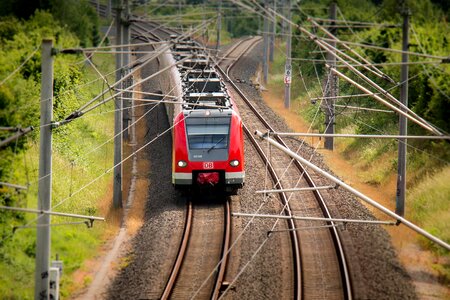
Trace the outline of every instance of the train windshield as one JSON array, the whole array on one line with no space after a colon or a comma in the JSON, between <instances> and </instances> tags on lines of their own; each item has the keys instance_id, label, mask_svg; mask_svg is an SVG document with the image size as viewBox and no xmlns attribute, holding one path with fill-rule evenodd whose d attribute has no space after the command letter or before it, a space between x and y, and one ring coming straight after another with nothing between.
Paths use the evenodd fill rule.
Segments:
<instances>
[{"instance_id":1,"label":"train windshield","mask_svg":"<svg viewBox=\"0 0 450 300\"><path fill-rule=\"evenodd\" d=\"M205 118L191 117L185 118L188 141L190 150L205 150L210 151L213 149L223 149L228 148L229 135L230 121L230 117L209 117Z\"/></svg>"}]
</instances>

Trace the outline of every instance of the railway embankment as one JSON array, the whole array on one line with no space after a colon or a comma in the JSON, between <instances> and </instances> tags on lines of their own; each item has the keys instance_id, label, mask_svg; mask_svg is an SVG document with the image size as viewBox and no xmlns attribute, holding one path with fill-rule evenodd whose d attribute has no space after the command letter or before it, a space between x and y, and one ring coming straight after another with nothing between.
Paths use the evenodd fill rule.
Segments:
<instances>
[{"instance_id":1,"label":"railway embankment","mask_svg":"<svg viewBox=\"0 0 450 300\"><path fill-rule=\"evenodd\" d=\"M323 141L316 137L305 139L311 145L317 145L318 151L323 157L327 166L344 181L394 211L395 209L396 173L395 163L396 159L396 148L389 147L389 151L383 150L383 146L376 141L372 141L373 149L366 144L353 144L348 140L335 140L335 151L323 150ZM450 294L448 283L450 279L450 255L441 249L412 231L402 226L386 227L400 261L413 279L417 294L421 298L443 299ZM426 164L419 162L427 156L423 151L420 157L412 158L412 162L408 166L409 177L406 210L406 218L446 240L450 231L447 225L450 223L449 206L450 187L444 183L450 171L449 166L437 167L431 173ZM293 99L290 111L284 108L283 90L281 68L275 65L281 61L275 59L269 79L269 84L265 86L262 95L265 103L284 120L289 127L295 132L309 132L310 128L310 120L305 112L310 102L306 97ZM374 215L380 218L384 216L379 211L371 210ZM256 83L261 76L254 76L250 82ZM439 157L434 156L430 158L439 161ZM313 127L313 132L318 131Z\"/></svg>"}]
</instances>

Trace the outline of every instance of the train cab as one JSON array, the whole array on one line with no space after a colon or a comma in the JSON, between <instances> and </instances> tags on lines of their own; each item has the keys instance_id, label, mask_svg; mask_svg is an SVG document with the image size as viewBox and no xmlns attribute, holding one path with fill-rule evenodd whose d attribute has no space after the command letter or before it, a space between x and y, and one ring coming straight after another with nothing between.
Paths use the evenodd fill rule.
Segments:
<instances>
[{"instance_id":1,"label":"train cab","mask_svg":"<svg viewBox=\"0 0 450 300\"><path fill-rule=\"evenodd\" d=\"M194 186L205 187L205 186L222 188L230 192L234 192L243 185L245 177L244 162L242 121L239 115L231 109L222 110L212 109L213 110L204 109L200 110L183 111L174 120L174 132L173 170L172 183L178 188Z\"/></svg>"}]
</instances>

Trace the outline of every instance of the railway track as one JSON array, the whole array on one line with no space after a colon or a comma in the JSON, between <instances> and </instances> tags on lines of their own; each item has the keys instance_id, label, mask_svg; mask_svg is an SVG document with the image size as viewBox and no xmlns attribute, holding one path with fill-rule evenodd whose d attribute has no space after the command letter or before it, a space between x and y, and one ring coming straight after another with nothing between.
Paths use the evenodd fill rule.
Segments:
<instances>
[{"instance_id":1,"label":"railway track","mask_svg":"<svg viewBox=\"0 0 450 300\"><path fill-rule=\"evenodd\" d=\"M248 52L252 48L259 42L262 38L258 36L254 37L248 37L241 40L228 49L223 56L219 58L217 62L220 69L224 70L224 72L229 78L229 72L230 70L242 55L242 53Z\"/></svg>"},{"instance_id":2,"label":"railway track","mask_svg":"<svg viewBox=\"0 0 450 300\"><path fill-rule=\"evenodd\" d=\"M222 204L202 205L194 204L190 201L188 201L185 227L177 258L164 290L160 299L218 299L220 295L221 289L226 267L228 249L231 231L230 206L228 200L224 200Z\"/></svg>"},{"instance_id":3,"label":"railway track","mask_svg":"<svg viewBox=\"0 0 450 300\"><path fill-rule=\"evenodd\" d=\"M339 231L334 223L330 221L320 223L308 221L290 220L288 225L291 237L294 256L294 278L295 286L294 299L352 299L352 289L347 260L343 248ZM257 110L249 100L228 75L235 63L254 45L250 43L248 49L244 51L245 47L236 47L232 53L241 52L231 65L219 65L219 70L227 81L228 90L233 93L245 126L245 133L260 154L263 160L267 162L276 189L305 188L316 187L315 181L319 177L315 174L310 174L298 163L277 149L267 149L261 141L255 139L253 132L256 130L275 131ZM316 190L308 192L280 192L280 198L284 206L284 214L299 216L332 218L321 193ZM277 139L281 143L286 145L283 140Z\"/></svg>"},{"instance_id":4,"label":"railway track","mask_svg":"<svg viewBox=\"0 0 450 300\"><path fill-rule=\"evenodd\" d=\"M198 207L194 209L190 203L186 219L185 232L177 258L160 299L182 299L193 298L204 299L208 298L219 299L226 266L226 256L230 231L230 223L225 221L230 219L229 209L214 207ZM352 292L345 254L342 247L338 230L332 222L311 223L311 221L288 220L288 226L292 244L294 277L295 287L293 297L297 299L352 299ZM224 59L219 62L218 69L227 83L228 88L233 94L245 124L246 135L269 166L275 188L282 189L301 187L314 187L315 174L309 174L297 163L278 150L265 148L261 141L255 139L253 133L257 129L273 130L228 75L235 64L240 58L260 41L259 36L243 40L227 52ZM331 217L324 200L318 191L297 193L279 193L284 207L283 213L289 216ZM162 29L155 24L144 23L134 27L135 38L143 38L148 41L151 34L154 38L165 39L175 32ZM164 37L154 34L157 29ZM284 143L280 138L279 142Z\"/></svg>"},{"instance_id":5,"label":"railway track","mask_svg":"<svg viewBox=\"0 0 450 300\"><path fill-rule=\"evenodd\" d=\"M229 251L231 232L230 198L225 196L215 197L207 196L208 199L191 199L187 201L184 231L179 243L179 248L172 268L159 299L219 299L221 293L227 265L227 258ZM139 32L144 39L150 34L154 39L170 41L170 36L176 32L162 28L157 24L149 22L139 25Z\"/></svg>"}]
</instances>

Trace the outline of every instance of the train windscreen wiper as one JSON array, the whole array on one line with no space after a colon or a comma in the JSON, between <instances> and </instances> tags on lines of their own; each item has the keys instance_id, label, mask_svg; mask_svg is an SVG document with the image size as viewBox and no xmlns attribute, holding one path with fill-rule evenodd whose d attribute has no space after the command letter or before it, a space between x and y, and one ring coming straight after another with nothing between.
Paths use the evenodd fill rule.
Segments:
<instances>
[{"instance_id":1,"label":"train windscreen wiper","mask_svg":"<svg viewBox=\"0 0 450 300\"><path fill-rule=\"evenodd\" d=\"M217 142L207 150L207 154L208 153L213 149L221 142L225 139L225 136L223 137Z\"/></svg>"}]
</instances>

